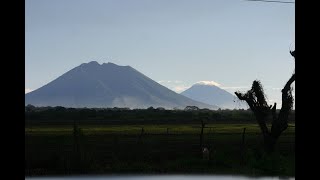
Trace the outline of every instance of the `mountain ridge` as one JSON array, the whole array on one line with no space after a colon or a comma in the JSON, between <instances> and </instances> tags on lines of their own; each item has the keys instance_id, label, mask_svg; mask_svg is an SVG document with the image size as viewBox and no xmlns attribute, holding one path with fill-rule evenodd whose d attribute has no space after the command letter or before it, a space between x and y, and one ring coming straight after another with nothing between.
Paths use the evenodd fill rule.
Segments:
<instances>
[{"instance_id":1,"label":"mountain ridge","mask_svg":"<svg viewBox=\"0 0 320 180\"><path fill-rule=\"evenodd\" d=\"M183 108L187 106L192 105L202 108L217 109L218 107L195 101L182 95L178 94L171 90L154 81L153 80L130 66L120 66L111 62L99 64L97 61L91 61L87 63L83 63L76 67L68 71L47 84L25 95L25 104L31 104L37 106L54 106L77 107L118 107L141 108L147 108L151 106L155 107L174 108Z\"/></svg>"},{"instance_id":2,"label":"mountain ridge","mask_svg":"<svg viewBox=\"0 0 320 180\"><path fill-rule=\"evenodd\" d=\"M245 106L243 103L239 102L237 98L232 94L221 88L213 84L207 83L203 83L199 82L191 86L191 87L184 91L179 94L181 94L194 100L208 104L218 106L223 109L236 109L245 108Z\"/></svg>"}]
</instances>

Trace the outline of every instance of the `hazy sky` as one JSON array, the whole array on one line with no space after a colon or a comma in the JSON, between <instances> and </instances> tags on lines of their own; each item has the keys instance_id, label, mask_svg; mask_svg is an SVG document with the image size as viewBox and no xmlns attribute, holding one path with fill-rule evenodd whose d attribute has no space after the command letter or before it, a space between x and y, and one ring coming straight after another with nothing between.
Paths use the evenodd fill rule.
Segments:
<instances>
[{"instance_id":1,"label":"hazy sky","mask_svg":"<svg viewBox=\"0 0 320 180\"><path fill-rule=\"evenodd\" d=\"M198 81L213 81L219 84L223 88L232 93L237 90L244 91L248 90L255 79L261 80L270 102L276 101L281 103L281 89L294 71L295 63L288 50L294 50L295 32L295 4L257 2L240 0L26 0L25 31L25 66L26 70L25 83L26 91L34 90L50 82L69 70L83 63L94 61L101 63L112 62L119 65L129 65L152 79L173 90L180 92Z\"/></svg>"}]
</instances>

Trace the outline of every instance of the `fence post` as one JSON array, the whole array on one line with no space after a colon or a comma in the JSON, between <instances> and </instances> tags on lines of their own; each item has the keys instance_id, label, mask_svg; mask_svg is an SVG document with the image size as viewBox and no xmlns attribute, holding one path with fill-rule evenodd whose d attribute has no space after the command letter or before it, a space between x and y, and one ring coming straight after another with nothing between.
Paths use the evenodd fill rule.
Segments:
<instances>
[{"instance_id":1,"label":"fence post","mask_svg":"<svg viewBox=\"0 0 320 180\"><path fill-rule=\"evenodd\" d=\"M242 141L241 152L241 157L242 155L241 160L241 164L244 164L244 160L245 150L245 134L246 128L243 129L242 137Z\"/></svg>"},{"instance_id":2,"label":"fence post","mask_svg":"<svg viewBox=\"0 0 320 180\"><path fill-rule=\"evenodd\" d=\"M144 128L142 126L141 131L139 138L140 140L144 134Z\"/></svg>"},{"instance_id":3,"label":"fence post","mask_svg":"<svg viewBox=\"0 0 320 180\"><path fill-rule=\"evenodd\" d=\"M214 140L215 134L214 133L214 129L213 127L211 132L212 136L212 144L214 144ZM210 129L211 129L211 128L210 127Z\"/></svg>"},{"instance_id":4,"label":"fence post","mask_svg":"<svg viewBox=\"0 0 320 180\"><path fill-rule=\"evenodd\" d=\"M245 136L245 134L246 128L243 129L242 138L242 146L244 146Z\"/></svg>"},{"instance_id":5,"label":"fence post","mask_svg":"<svg viewBox=\"0 0 320 180\"><path fill-rule=\"evenodd\" d=\"M204 121L202 119L201 122L201 128L200 141L200 148L202 152L203 144L203 132L205 125Z\"/></svg>"}]
</instances>

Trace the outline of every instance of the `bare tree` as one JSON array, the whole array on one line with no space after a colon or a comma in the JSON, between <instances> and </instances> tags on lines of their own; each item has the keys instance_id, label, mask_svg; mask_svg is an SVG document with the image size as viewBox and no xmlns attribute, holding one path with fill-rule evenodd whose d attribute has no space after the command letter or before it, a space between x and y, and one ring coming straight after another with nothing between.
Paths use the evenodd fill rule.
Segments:
<instances>
[{"instance_id":1,"label":"bare tree","mask_svg":"<svg viewBox=\"0 0 320 180\"><path fill-rule=\"evenodd\" d=\"M295 81L295 72L291 77L285 85L281 92L282 92L282 106L278 115L276 112L276 103L272 106L267 104L264 92L260 81L256 80L253 82L251 90L244 94L239 92L235 92L236 96L241 100L246 101L252 111L253 111L260 128L263 135L264 141L264 147L267 152L273 152L276 143L278 139L282 132L286 130L288 126L288 117L291 110L293 106L293 100L291 84ZM272 119L272 124L270 131L266 123L267 118L271 113ZM289 52L295 59L295 51Z\"/></svg>"}]
</instances>

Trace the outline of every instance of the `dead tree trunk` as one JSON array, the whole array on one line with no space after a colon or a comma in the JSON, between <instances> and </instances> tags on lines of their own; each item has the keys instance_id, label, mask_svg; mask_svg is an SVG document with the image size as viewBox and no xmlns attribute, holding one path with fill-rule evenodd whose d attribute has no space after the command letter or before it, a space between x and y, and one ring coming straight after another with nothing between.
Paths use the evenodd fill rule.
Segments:
<instances>
[{"instance_id":1,"label":"dead tree trunk","mask_svg":"<svg viewBox=\"0 0 320 180\"><path fill-rule=\"evenodd\" d=\"M264 147L267 152L273 152L275 144L276 144L277 140L283 131L287 129L288 125L288 116L293 106L293 99L291 85L295 80L295 74L293 74L286 84L282 90L282 106L279 114L277 116L276 109L276 102L273 106L271 105L269 106L266 101L264 92L260 82L256 80L253 82L252 87L247 93L243 94L239 92L235 92L236 96L241 100L246 101L252 111L253 111L262 133L264 141ZM272 126L270 132L266 123L266 117L271 114L272 118ZM290 52L293 57L294 57L294 52Z\"/></svg>"}]
</instances>

